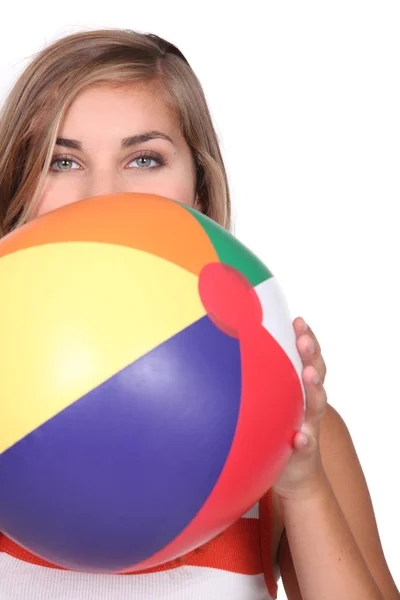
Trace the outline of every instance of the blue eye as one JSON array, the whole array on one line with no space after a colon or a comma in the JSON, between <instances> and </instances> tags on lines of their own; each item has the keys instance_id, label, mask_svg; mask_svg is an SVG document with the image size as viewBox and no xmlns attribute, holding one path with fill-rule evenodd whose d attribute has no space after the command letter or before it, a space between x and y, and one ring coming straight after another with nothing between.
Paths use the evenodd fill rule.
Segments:
<instances>
[{"instance_id":1,"label":"blue eye","mask_svg":"<svg viewBox=\"0 0 400 600\"><path fill-rule=\"evenodd\" d=\"M158 168L166 164L166 160L158 153L149 150L141 153L130 160L128 164L128 168L135 168L143 170L149 170ZM64 155L60 155L53 157L50 168L51 171L56 173L67 172L74 170L79 170L82 168L79 164L72 156ZM136 166L132 167L131 166L129 166L136 162Z\"/></svg>"},{"instance_id":2,"label":"blue eye","mask_svg":"<svg viewBox=\"0 0 400 600\"><path fill-rule=\"evenodd\" d=\"M147 169L152 168L154 168L154 164L152 167L150 163L156 163L156 166L160 166L158 165L160 164L158 160L148 156L140 156L131 161L129 164L135 163L136 161L138 169L139 168Z\"/></svg>"},{"instance_id":3,"label":"blue eye","mask_svg":"<svg viewBox=\"0 0 400 600\"><path fill-rule=\"evenodd\" d=\"M147 170L157 168L162 166L166 164L165 160L160 154L150 150L142 152L138 155L130 159L129 165L136 162L136 167L143 170Z\"/></svg>"},{"instance_id":4,"label":"blue eye","mask_svg":"<svg viewBox=\"0 0 400 600\"><path fill-rule=\"evenodd\" d=\"M77 162L76 162L71 158L67 156L58 156L60 157L55 157L52 161L50 168L53 171L58 172L76 170L76 168L72 168L71 164L72 165L74 164L78 166L78 170L80 168ZM57 167L56 168L53 166L57 165Z\"/></svg>"}]
</instances>

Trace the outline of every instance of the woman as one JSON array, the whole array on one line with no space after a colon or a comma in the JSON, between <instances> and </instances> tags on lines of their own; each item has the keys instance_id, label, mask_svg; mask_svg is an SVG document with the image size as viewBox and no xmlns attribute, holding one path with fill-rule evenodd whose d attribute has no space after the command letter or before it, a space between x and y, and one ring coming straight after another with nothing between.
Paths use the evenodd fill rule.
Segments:
<instances>
[{"instance_id":1,"label":"woman","mask_svg":"<svg viewBox=\"0 0 400 600\"><path fill-rule=\"evenodd\" d=\"M6 102L0 125L0 236L53 208L91 196L122 192L155 193L194 206L226 228L230 228L230 200L225 168L201 86L180 50L158 37L121 30L102 30L74 34L57 41L38 54L19 79ZM4 599L25 598L31 599L152 598L268 599L277 597L277 582L281 574L288 600L336 600L341 597L356 600L395 600L399 596L382 551L368 489L348 431L340 415L328 404L323 384L326 370L317 339L302 318L294 320L297 344L304 365L303 378L307 396L306 418L301 430L294 436L292 458L273 488L236 524L202 548L158 568L133 575L94 575L64 571L37 558L0 534L0 597Z\"/></svg>"}]
</instances>

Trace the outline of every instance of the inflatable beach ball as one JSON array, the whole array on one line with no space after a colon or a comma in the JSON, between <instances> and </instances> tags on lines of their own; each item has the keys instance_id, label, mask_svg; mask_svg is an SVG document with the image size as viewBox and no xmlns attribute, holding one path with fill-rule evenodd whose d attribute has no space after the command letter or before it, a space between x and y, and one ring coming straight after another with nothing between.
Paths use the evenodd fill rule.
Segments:
<instances>
[{"instance_id":1,"label":"inflatable beach ball","mask_svg":"<svg viewBox=\"0 0 400 600\"><path fill-rule=\"evenodd\" d=\"M266 266L231 235L197 211L161 197L141 194L121 194L86 199L49 212L0 240L0 532L38 556L60 567L90 572L134 572L165 563L198 547L231 525L264 495L290 459L293 436L304 416L304 392L301 380L302 367L288 310L274 277Z\"/></svg>"}]
</instances>

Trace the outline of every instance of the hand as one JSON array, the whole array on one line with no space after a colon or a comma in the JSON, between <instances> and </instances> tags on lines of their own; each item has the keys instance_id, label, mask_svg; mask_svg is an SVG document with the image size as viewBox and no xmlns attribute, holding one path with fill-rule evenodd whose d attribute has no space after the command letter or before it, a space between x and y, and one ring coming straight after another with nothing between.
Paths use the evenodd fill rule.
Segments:
<instances>
[{"instance_id":1,"label":"hand","mask_svg":"<svg viewBox=\"0 0 400 600\"><path fill-rule=\"evenodd\" d=\"M289 462L273 486L274 491L281 499L290 499L303 498L312 494L326 479L322 463L319 444L320 423L326 411L327 403L327 396L323 385L326 374L326 366L321 354L321 348L314 334L301 317L294 320L293 324L296 335L296 344L304 365L303 374L303 379L306 395L306 406L304 423L293 439L293 453Z\"/></svg>"}]
</instances>

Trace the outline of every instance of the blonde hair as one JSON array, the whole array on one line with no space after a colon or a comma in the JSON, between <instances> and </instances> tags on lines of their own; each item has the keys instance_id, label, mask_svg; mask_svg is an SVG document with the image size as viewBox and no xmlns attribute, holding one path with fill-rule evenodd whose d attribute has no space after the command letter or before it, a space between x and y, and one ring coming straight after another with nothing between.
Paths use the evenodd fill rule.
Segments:
<instances>
[{"instance_id":1,"label":"blonde hair","mask_svg":"<svg viewBox=\"0 0 400 600\"><path fill-rule=\"evenodd\" d=\"M230 229L231 209L228 181L216 134L201 84L183 55L174 45L153 34L144 34L129 30L103 29L75 33L59 39L38 53L17 81L5 102L0 118L0 237L26 221L41 194L47 172L50 166L59 127L66 111L78 94L87 86L104 83L119 86L137 82L158 84L178 118L182 132L192 152L197 171L196 190L202 212L227 229Z\"/></svg>"}]
</instances>

